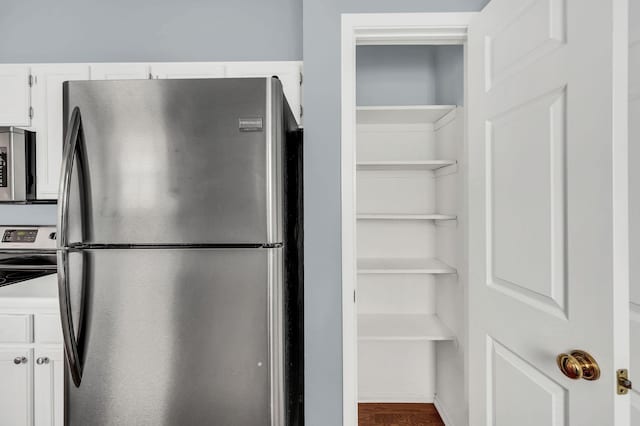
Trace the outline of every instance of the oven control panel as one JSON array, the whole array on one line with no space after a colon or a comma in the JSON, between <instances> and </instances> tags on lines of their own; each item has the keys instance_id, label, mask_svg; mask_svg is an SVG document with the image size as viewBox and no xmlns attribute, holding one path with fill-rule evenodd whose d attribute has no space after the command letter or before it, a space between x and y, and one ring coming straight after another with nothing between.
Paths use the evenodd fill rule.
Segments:
<instances>
[{"instance_id":1,"label":"oven control panel","mask_svg":"<svg viewBox=\"0 0 640 426\"><path fill-rule=\"evenodd\" d=\"M38 229L5 229L2 238L2 243L35 243L38 233Z\"/></svg>"}]
</instances>

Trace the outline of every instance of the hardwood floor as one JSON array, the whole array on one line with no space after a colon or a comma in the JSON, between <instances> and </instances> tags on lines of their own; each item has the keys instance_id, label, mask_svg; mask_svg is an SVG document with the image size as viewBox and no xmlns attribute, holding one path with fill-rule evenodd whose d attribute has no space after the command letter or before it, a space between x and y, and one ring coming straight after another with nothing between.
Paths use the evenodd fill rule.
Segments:
<instances>
[{"instance_id":1,"label":"hardwood floor","mask_svg":"<svg viewBox=\"0 0 640 426\"><path fill-rule=\"evenodd\" d=\"M360 403L358 406L359 426L445 426L433 404L411 403Z\"/></svg>"}]
</instances>

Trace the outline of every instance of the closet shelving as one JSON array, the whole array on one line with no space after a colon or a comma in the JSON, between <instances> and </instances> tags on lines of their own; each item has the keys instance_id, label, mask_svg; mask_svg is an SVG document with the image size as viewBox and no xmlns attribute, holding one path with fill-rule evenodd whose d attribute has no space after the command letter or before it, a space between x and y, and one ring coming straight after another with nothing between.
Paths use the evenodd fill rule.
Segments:
<instances>
[{"instance_id":1,"label":"closet shelving","mask_svg":"<svg viewBox=\"0 0 640 426\"><path fill-rule=\"evenodd\" d=\"M438 214L358 214L357 217L358 220L457 220L457 215Z\"/></svg>"},{"instance_id":2,"label":"closet shelving","mask_svg":"<svg viewBox=\"0 0 640 426\"><path fill-rule=\"evenodd\" d=\"M456 269L435 258L359 258L357 265L358 273L362 274L457 274Z\"/></svg>"},{"instance_id":3,"label":"closet shelving","mask_svg":"<svg viewBox=\"0 0 640 426\"><path fill-rule=\"evenodd\" d=\"M361 106L356 108L356 118L358 124L413 124L434 123L455 109L456 105L416 105L406 106L402 105L400 106Z\"/></svg>"},{"instance_id":4,"label":"closet shelving","mask_svg":"<svg viewBox=\"0 0 640 426\"><path fill-rule=\"evenodd\" d=\"M360 314L358 320L358 333L360 341L439 341L454 340L455 336L451 330L441 321L437 315L429 314Z\"/></svg>"},{"instance_id":5,"label":"closet shelving","mask_svg":"<svg viewBox=\"0 0 640 426\"><path fill-rule=\"evenodd\" d=\"M458 164L455 160L424 160L422 161L372 161L358 162L356 165L358 170L435 170Z\"/></svg>"},{"instance_id":6,"label":"closet shelving","mask_svg":"<svg viewBox=\"0 0 640 426\"><path fill-rule=\"evenodd\" d=\"M420 105L416 106L363 106L357 108L356 167L356 202L358 301L358 334L360 366L359 392L361 401L408 401L433 402L437 374L435 369L444 368L448 371L447 359L456 355L457 345L446 345L459 337L457 315L448 308L459 303L456 296L459 292L457 264L458 192L458 165L462 115L458 107L451 105ZM389 365L396 373L392 377L377 370L380 365Z\"/></svg>"}]
</instances>

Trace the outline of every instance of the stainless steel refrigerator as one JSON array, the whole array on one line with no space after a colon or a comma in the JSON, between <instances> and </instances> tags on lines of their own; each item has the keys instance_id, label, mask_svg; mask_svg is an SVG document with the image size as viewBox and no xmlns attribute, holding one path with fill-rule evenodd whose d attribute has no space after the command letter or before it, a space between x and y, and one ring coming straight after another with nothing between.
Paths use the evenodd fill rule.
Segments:
<instances>
[{"instance_id":1,"label":"stainless steel refrigerator","mask_svg":"<svg viewBox=\"0 0 640 426\"><path fill-rule=\"evenodd\" d=\"M64 82L65 141L58 208L58 271L61 313L67 362L65 388L65 424L70 426L103 425L157 425L275 426L303 424L302 279L302 138L277 78L86 81Z\"/></svg>"}]
</instances>

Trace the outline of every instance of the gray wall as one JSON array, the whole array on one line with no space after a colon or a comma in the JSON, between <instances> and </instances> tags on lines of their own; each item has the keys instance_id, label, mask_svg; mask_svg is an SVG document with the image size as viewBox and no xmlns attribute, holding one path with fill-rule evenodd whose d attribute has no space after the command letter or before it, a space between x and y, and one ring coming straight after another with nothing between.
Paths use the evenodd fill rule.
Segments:
<instances>
[{"instance_id":1,"label":"gray wall","mask_svg":"<svg viewBox=\"0 0 640 426\"><path fill-rule=\"evenodd\" d=\"M379 105L417 105L434 104L436 100L436 74L435 53L432 47L426 46L361 46L356 49L356 102L358 106Z\"/></svg>"},{"instance_id":2,"label":"gray wall","mask_svg":"<svg viewBox=\"0 0 640 426\"><path fill-rule=\"evenodd\" d=\"M0 62L50 62L167 61L300 60L302 56L302 0L233 0L135 0L8 0L2 2L0 17Z\"/></svg>"},{"instance_id":3,"label":"gray wall","mask_svg":"<svg viewBox=\"0 0 640 426\"><path fill-rule=\"evenodd\" d=\"M356 105L401 105L462 104L464 91L463 81L464 75L463 46L443 46L361 46L356 49Z\"/></svg>"},{"instance_id":4,"label":"gray wall","mask_svg":"<svg viewBox=\"0 0 640 426\"><path fill-rule=\"evenodd\" d=\"M0 205L0 225L54 225L56 222L56 205Z\"/></svg>"},{"instance_id":5,"label":"gray wall","mask_svg":"<svg viewBox=\"0 0 640 426\"><path fill-rule=\"evenodd\" d=\"M436 70L436 104L460 105L464 105L464 50L462 45L456 46L436 46L434 59Z\"/></svg>"},{"instance_id":6,"label":"gray wall","mask_svg":"<svg viewBox=\"0 0 640 426\"><path fill-rule=\"evenodd\" d=\"M304 103L305 111L305 281L306 402L307 426L337 426L342 424L341 287L340 268L341 264L340 235L340 27L340 13L395 12L432 12L480 10L489 0L305 0L303 11L303 47L305 67Z\"/></svg>"}]
</instances>

